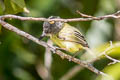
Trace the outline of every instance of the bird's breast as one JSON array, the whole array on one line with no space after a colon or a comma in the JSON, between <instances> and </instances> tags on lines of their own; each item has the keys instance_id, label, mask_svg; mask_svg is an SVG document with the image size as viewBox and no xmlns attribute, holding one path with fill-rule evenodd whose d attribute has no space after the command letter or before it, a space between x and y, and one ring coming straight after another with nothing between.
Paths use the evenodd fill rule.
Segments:
<instances>
[{"instance_id":1,"label":"bird's breast","mask_svg":"<svg viewBox=\"0 0 120 80\"><path fill-rule=\"evenodd\" d=\"M61 43L63 47L64 45L64 48L68 51L72 53L76 53L77 52L82 48L79 44L72 42L66 41L62 41Z\"/></svg>"},{"instance_id":2,"label":"bird's breast","mask_svg":"<svg viewBox=\"0 0 120 80\"><path fill-rule=\"evenodd\" d=\"M79 51L81 48L82 50L82 46L80 44L73 42L62 40L61 40L55 36L52 36L50 37L53 42L54 43L59 46L59 47L64 49L68 51L68 52L75 53Z\"/></svg>"}]
</instances>

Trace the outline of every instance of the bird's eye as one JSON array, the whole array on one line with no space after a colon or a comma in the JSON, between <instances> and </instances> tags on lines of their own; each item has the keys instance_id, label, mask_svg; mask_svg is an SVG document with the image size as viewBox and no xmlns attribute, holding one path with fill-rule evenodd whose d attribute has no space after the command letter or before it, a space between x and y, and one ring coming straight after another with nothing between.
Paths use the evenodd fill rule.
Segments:
<instances>
[{"instance_id":1,"label":"bird's eye","mask_svg":"<svg viewBox=\"0 0 120 80\"><path fill-rule=\"evenodd\" d=\"M49 21L50 24L54 24L56 22L54 21Z\"/></svg>"}]
</instances>

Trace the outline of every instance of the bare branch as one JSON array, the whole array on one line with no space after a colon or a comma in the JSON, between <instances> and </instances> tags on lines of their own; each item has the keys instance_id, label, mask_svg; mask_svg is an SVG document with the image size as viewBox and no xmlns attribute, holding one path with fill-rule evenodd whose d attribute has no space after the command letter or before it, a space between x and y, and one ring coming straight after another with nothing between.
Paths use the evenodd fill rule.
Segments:
<instances>
[{"instance_id":1,"label":"bare branch","mask_svg":"<svg viewBox=\"0 0 120 80\"><path fill-rule=\"evenodd\" d=\"M112 62L107 65L115 64L116 63L120 63L120 60L115 59L107 55L105 51L104 54L106 57L107 58L113 61L114 62ZM114 46L113 45L111 40L110 43L110 47Z\"/></svg>"},{"instance_id":2,"label":"bare branch","mask_svg":"<svg viewBox=\"0 0 120 80\"><path fill-rule=\"evenodd\" d=\"M103 16L96 17L89 15L84 14L77 10L76 12L79 14L81 15L79 16L81 16L87 19L87 18L91 18L93 20L102 20L108 18L113 18L117 19L120 18L120 11L118 11L115 13Z\"/></svg>"},{"instance_id":3,"label":"bare branch","mask_svg":"<svg viewBox=\"0 0 120 80\"><path fill-rule=\"evenodd\" d=\"M6 15L0 16L1 19L3 20L7 18L10 18L22 20L25 21L23 20L37 21L59 21L68 22L72 22L85 21L98 20L102 20L108 18L113 18L117 19L120 18L120 11L117 11L116 13L103 16L95 17L81 13L77 11L82 17L86 17L84 18L78 18L64 19L52 19L40 18L28 17L24 17L13 15Z\"/></svg>"},{"instance_id":4,"label":"bare branch","mask_svg":"<svg viewBox=\"0 0 120 80\"><path fill-rule=\"evenodd\" d=\"M101 55L99 55L95 58L90 61L90 63L92 63L96 61L101 58L101 56L105 55L105 57L113 61L114 62L112 62L107 65L118 63L120 63L120 60L115 59L109 56L108 57L108 53L107 55L106 52L114 48L113 43L112 45L112 41L110 41L110 47L106 48L102 53L99 54ZM118 46L120 46L119 44Z\"/></svg>"},{"instance_id":5,"label":"bare branch","mask_svg":"<svg viewBox=\"0 0 120 80\"><path fill-rule=\"evenodd\" d=\"M44 56L44 65L47 70L48 74L46 77L46 80L49 80L47 79L51 80L52 79L51 70L52 60L52 56L51 52L49 48L46 48L46 50ZM48 40L47 43L48 44L52 45L53 44L51 40Z\"/></svg>"},{"instance_id":6,"label":"bare branch","mask_svg":"<svg viewBox=\"0 0 120 80\"><path fill-rule=\"evenodd\" d=\"M116 63L120 63L120 60L115 59L111 57L106 54L104 54L107 58L113 61L114 62L111 62L107 65L115 64Z\"/></svg>"},{"instance_id":7,"label":"bare branch","mask_svg":"<svg viewBox=\"0 0 120 80\"><path fill-rule=\"evenodd\" d=\"M76 12L82 17L91 18L95 18L97 17L92 17L94 16L84 14L77 10Z\"/></svg>"},{"instance_id":8,"label":"bare branch","mask_svg":"<svg viewBox=\"0 0 120 80\"><path fill-rule=\"evenodd\" d=\"M90 64L84 61L82 61L76 58L74 58L71 56L64 53L59 50L57 50L54 46L50 45L49 45L46 43L42 41L40 41L36 38L29 34L23 31L22 31L8 23L7 23L4 21L0 19L0 24L5 28L13 32L17 33L17 34L26 38L33 41L34 42L45 47L50 49L51 51L55 52L55 53L63 58L64 57L66 59L70 60L71 58L71 61L80 65L87 68L88 69L97 74L105 75L107 75L102 72L98 70Z\"/></svg>"}]
</instances>

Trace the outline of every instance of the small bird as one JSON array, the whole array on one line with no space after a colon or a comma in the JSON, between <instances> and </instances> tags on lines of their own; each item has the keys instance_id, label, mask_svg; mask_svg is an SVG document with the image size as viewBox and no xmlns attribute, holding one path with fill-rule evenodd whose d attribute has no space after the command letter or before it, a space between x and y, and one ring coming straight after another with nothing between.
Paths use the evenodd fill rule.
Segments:
<instances>
[{"instance_id":1,"label":"small bird","mask_svg":"<svg viewBox=\"0 0 120 80\"><path fill-rule=\"evenodd\" d=\"M84 37L78 29L72 26L67 23L60 21L45 21L43 24L43 32L39 39L40 41L43 37L48 36L49 36L53 43L54 43L62 49L63 49L73 54L78 52L83 49L85 48L83 47L88 47L88 43L86 41ZM60 19L60 17L58 16L51 16L47 19Z\"/></svg>"}]
</instances>

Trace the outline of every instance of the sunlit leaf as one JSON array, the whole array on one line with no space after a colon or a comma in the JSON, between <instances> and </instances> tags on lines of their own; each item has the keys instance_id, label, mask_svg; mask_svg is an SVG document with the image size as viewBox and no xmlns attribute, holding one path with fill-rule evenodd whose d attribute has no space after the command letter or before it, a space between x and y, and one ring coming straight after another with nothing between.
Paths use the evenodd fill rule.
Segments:
<instances>
[{"instance_id":1,"label":"sunlit leaf","mask_svg":"<svg viewBox=\"0 0 120 80\"><path fill-rule=\"evenodd\" d=\"M111 78L112 76L114 80L119 80L120 78L120 68L119 70L120 66L120 63L119 63L105 67L103 71L107 74L111 76ZM103 77L98 76L96 80L111 80L107 78L102 76Z\"/></svg>"},{"instance_id":2,"label":"sunlit leaf","mask_svg":"<svg viewBox=\"0 0 120 80\"><path fill-rule=\"evenodd\" d=\"M2 2L0 0L0 15L4 14L3 13L3 11Z\"/></svg>"},{"instance_id":3,"label":"sunlit leaf","mask_svg":"<svg viewBox=\"0 0 120 80\"><path fill-rule=\"evenodd\" d=\"M25 3L24 0L10 0L13 2L21 8L24 8L25 7Z\"/></svg>"},{"instance_id":4,"label":"sunlit leaf","mask_svg":"<svg viewBox=\"0 0 120 80\"><path fill-rule=\"evenodd\" d=\"M116 42L112 44L112 48L110 45L110 43L107 43L102 45L95 49L96 55L100 55L99 54L107 49L109 50L105 51L107 52L105 53L109 55L120 56L119 52L120 54L120 42Z\"/></svg>"},{"instance_id":5,"label":"sunlit leaf","mask_svg":"<svg viewBox=\"0 0 120 80\"><path fill-rule=\"evenodd\" d=\"M89 61L89 60L92 60L94 58L94 56L96 56L96 57L102 54L103 51L104 52L105 51L107 55L113 56L113 57L117 57L118 59L120 59L120 42L116 42L112 44L112 46L110 46L110 43L105 43L105 44L99 46L98 47L94 48L91 50L93 54L93 55L90 54L89 53L87 53L82 56L81 59L83 59L83 60L88 60ZM102 59L104 57L104 55L103 56L101 56ZM93 55L95 55L93 56Z\"/></svg>"},{"instance_id":6,"label":"sunlit leaf","mask_svg":"<svg viewBox=\"0 0 120 80\"><path fill-rule=\"evenodd\" d=\"M5 13L8 14L16 14L20 12L24 12L25 4L24 0L4 0L5 8Z\"/></svg>"}]
</instances>

